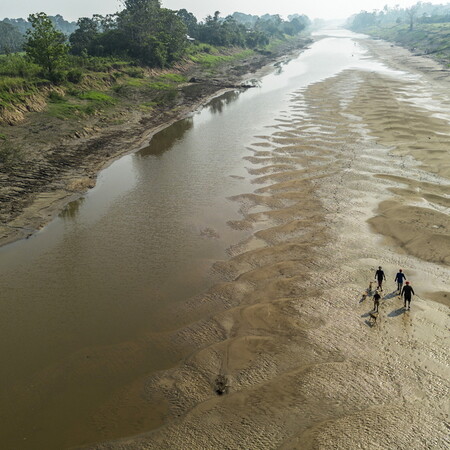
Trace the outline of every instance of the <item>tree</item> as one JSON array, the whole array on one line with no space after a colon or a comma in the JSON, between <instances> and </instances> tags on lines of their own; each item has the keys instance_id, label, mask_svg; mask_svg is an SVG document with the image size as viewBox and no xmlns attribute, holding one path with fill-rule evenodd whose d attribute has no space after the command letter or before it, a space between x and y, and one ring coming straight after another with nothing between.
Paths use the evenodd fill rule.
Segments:
<instances>
[{"instance_id":1,"label":"tree","mask_svg":"<svg viewBox=\"0 0 450 450\"><path fill-rule=\"evenodd\" d=\"M377 16L375 12L370 13L366 11L362 11L354 17L351 25L351 29L355 31L364 31L365 29L375 25Z\"/></svg>"},{"instance_id":2,"label":"tree","mask_svg":"<svg viewBox=\"0 0 450 450\"><path fill-rule=\"evenodd\" d=\"M118 30L123 35L129 55L140 60L141 62L150 66L158 66L162 67L166 66L178 58L183 51L187 42L186 37L187 29L182 20L172 10L161 8L159 0L125 0L124 3L126 7L123 11L119 13L117 22Z\"/></svg>"},{"instance_id":3,"label":"tree","mask_svg":"<svg viewBox=\"0 0 450 450\"><path fill-rule=\"evenodd\" d=\"M193 13L189 12L185 9L179 9L176 14L180 18L187 28L188 33L190 37L197 38L198 36L198 23L197 19Z\"/></svg>"},{"instance_id":4,"label":"tree","mask_svg":"<svg viewBox=\"0 0 450 450\"><path fill-rule=\"evenodd\" d=\"M65 63L68 52L68 47L65 43L65 37L63 33L55 29L53 24L49 17L44 13L31 14L28 19L31 24L32 28L27 31L27 39L24 46L28 56L37 64L42 67L47 75L53 80L58 69Z\"/></svg>"},{"instance_id":5,"label":"tree","mask_svg":"<svg viewBox=\"0 0 450 450\"><path fill-rule=\"evenodd\" d=\"M77 55L81 55L85 51L91 54L93 53L93 48L95 40L99 35L98 23L96 20L87 18L88 17L82 17L77 21L78 28L71 34L69 39L71 46L71 53Z\"/></svg>"},{"instance_id":6,"label":"tree","mask_svg":"<svg viewBox=\"0 0 450 450\"><path fill-rule=\"evenodd\" d=\"M411 31L413 30L414 22L415 17L418 11L420 5L418 4L412 6L411 7L406 9L405 11L409 19L409 30Z\"/></svg>"},{"instance_id":7,"label":"tree","mask_svg":"<svg viewBox=\"0 0 450 450\"><path fill-rule=\"evenodd\" d=\"M17 52L22 50L24 40L23 36L17 28L10 24L4 22L0 22L0 54L7 54Z\"/></svg>"},{"instance_id":8,"label":"tree","mask_svg":"<svg viewBox=\"0 0 450 450\"><path fill-rule=\"evenodd\" d=\"M283 21L279 15L275 15L271 16L266 15L261 17L257 22L255 26L255 29L264 33L273 38L283 38L283 34L282 25Z\"/></svg>"}]
</instances>

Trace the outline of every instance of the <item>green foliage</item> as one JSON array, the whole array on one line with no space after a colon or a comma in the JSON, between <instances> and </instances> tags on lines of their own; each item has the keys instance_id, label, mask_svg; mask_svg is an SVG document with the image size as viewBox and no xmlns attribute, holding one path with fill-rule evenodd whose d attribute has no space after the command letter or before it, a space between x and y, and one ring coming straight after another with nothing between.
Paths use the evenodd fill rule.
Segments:
<instances>
[{"instance_id":1,"label":"green foliage","mask_svg":"<svg viewBox=\"0 0 450 450\"><path fill-rule=\"evenodd\" d=\"M71 53L75 55L82 55L84 51L92 54L95 53L95 42L99 35L100 34L98 21L84 17L83 17L78 20L77 25L77 29L70 35L69 39L71 46Z\"/></svg>"},{"instance_id":2,"label":"green foliage","mask_svg":"<svg viewBox=\"0 0 450 450\"><path fill-rule=\"evenodd\" d=\"M62 84L67 80L67 76L66 72L60 70L50 73L48 76L50 80L53 84L58 85Z\"/></svg>"},{"instance_id":3,"label":"green foliage","mask_svg":"<svg viewBox=\"0 0 450 450\"><path fill-rule=\"evenodd\" d=\"M156 105L170 104L177 98L180 84L186 82L186 77L175 72L161 74L152 78L148 76L148 67L167 67L184 57L202 65L211 73L221 64L253 55L253 49L260 49L296 33L303 26L299 15L286 22L278 16L251 17L250 22L245 15L237 15L220 18L218 12L201 23L187 10L173 11L163 8L159 0L123 0L125 9L114 15L79 19L76 29L70 37L70 55L63 34L54 27L63 25L67 30L74 24L66 23L60 15L52 18L42 13L29 15L29 22L17 19L17 29L28 30L25 46L26 54L0 55L0 107L10 109L19 104L21 109L30 105L29 96L39 94L39 86L60 85L59 93L53 90L48 99L48 114L63 119L75 118L95 113L117 103L119 96L127 97L134 103L147 100L138 107L149 110ZM113 97L102 91L108 87L118 95ZM186 32L195 38L195 44L186 39Z\"/></svg>"},{"instance_id":4,"label":"green foliage","mask_svg":"<svg viewBox=\"0 0 450 450\"><path fill-rule=\"evenodd\" d=\"M159 76L158 78L162 80L169 80L175 83L182 83L187 81L186 77L180 74L172 73L167 73Z\"/></svg>"},{"instance_id":5,"label":"green foliage","mask_svg":"<svg viewBox=\"0 0 450 450\"><path fill-rule=\"evenodd\" d=\"M244 59L252 55L254 51L250 49L244 50L228 55L220 53L218 49L214 47L201 45L200 47L207 50L206 52L200 52L196 51L191 53L190 58L193 62L200 64L204 67L208 69L213 69L222 64L228 62L236 60Z\"/></svg>"},{"instance_id":6,"label":"green foliage","mask_svg":"<svg viewBox=\"0 0 450 450\"><path fill-rule=\"evenodd\" d=\"M125 0L125 9L118 14L117 25L117 33L121 35L120 46L115 47L120 51L126 51L128 55L139 60L143 64L150 66L166 67L181 57L186 43L186 27L180 18L172 10L161 8L159 0Z\"/></svg>"},{"instance_id":7,"label":"green foliage","mask_svg":"<svg viewBox=\"0 0 450 450\"><path fill-rule=\"evenodd\" d=\"M55 92L52 92L49 97L50 101L48 105L48 113L50 116L65 120L94 114L99 111L118 102L110 96L102 92L96 91L79 92L72 89L71 94L73 98L67 98L60 95Z\"/></svg>"},{"instance_id":8,"label":"green foliage","mask_svg":"<svg viewBox=\"0 0 450 450\"><path fill-rule=\"evenodd\" d=\"M64 101L59 101L55 102L50 102L48 105L48 109L47 111L50 116L58 118L63 120L67 120L71 118L79 117L86 114L85 109L82 105L75 104Z\"/></svg>"},{"instance_id":9,"label":"green foliage","mask_svg":"<svg viewBox=\"0 0 450 450\"><path fill-rule=\"evenodd\" d=\"M207 43L217 46L234 47L245 47L254 49L264 47L273 39L282 39L286 35L293 36L299 33L307 27L310 23L309 19L303 15L295 15L291 17L289 21L285 21L278 15L266 15L261 17L248 15L240 13L235 13L222 19L217 10L213 16L208 16L204 23L196 24L196 38L201 41Z\"/></svg>"},{"instance_id":10,"label":"green foliage","mask_svg":"<svg viewBox=\"0 0 450 450\"><path fill-rule=\"evenodd\" d=\"M79 69L71 69L67 74L67 80L72 83L77 84L81 82L84 76L83 72Z\"/></svg>"},{"instance_id":11,"label":"green foliage","mask_svg":"<svg viewBox=\"0 0 450 450\"><path fill-rule=\"evenodd\" d=\"M188 33L190 37L197 39L198 37L198 23L196 17L190 12L189 12L185 9L179 9L176 14L182 21L187 29L187 33Z\"/></svg>"},{"instance_id":12,"label":"green foliage","mask_svg":"<svg viewBox=\"0 0 450 450\"><path fill-rule=\"evenodd\" d=\"M26 79L17 77L0 77L0 107L8 109L15 105L21 104L29 97L37 93L38 92L37 87L33 84L28 82Z\"/></svg>"},{"instance_id":13,"label":"green foliage","mask_svg":"<svg viewBox=\"0 0 450 450\"><path fill-rule=\"evenodd\" d=\"M110 96L102 92L96 91L89 91L79 95L79 98L85 100L89 100L98 104L109 105L116 103L116 100Z\"/></svg>"},{"instance_id":14,"label":"green foliage","mask_svg":"<svg viewBox=\"0 0 450 450\"><path fill-rule=\"evenodd\" d=\"M40 13L36 14L31 14L29 18L32 28L27 31L27 39L25 43L25 49L29 58L44 69L45 74L52 78L56 79L52 81L58 81L57 71L64 65L68 51L68 47L65 43L65 37L63 33L55 29L53 24L49 18L45 13Z\"/></svg>"},{"instance_id":15,"label":"green foliage","mask_svg":"<svg viewBox=\"0 0 450 450\"><path fill-rule=\"evenodd\" d=\"M54 102L59 102L64 101L64 96L59 93L55 91L51 91L49 95L49 99Z\"/></svg>"},{"instance_id":16,"label":"green foliage","mask_svg":"<svg viewBox=\"0 0 450 450\"><path fill-rule=\"evenodd\" d=\"M421 23L437 23L450 22L450 3L438 5L427 2L419 2L407 8L401 8L397 5L393 7L386 6L381 10L375 10L371 12L363 11L351 18L348 24L349 28L356 31L364 31L372 26L383 27L390 26L396 24L398 25L403 23L409 25L409 30L413 30L414 26Z\"/></svg>"},{"instance_id":17,"label":"green foliage","mask_svg":"<svg viewBox=\"0 0 450 450\"><path fill-rule=\"evenodd\" d=\"M22 50L24 41L24 37L17 28L10 24L2 21L0 24L0 54L8 54L20 51Z\"/></svg>"},{"instance_id":18,"label":"green foliage","mask_svg":"<svg viewBox=\"0 0 450 450\"><path fill-rule=\"evenodd\" d=\"M152 89L159 90L169 90L173 89L173 86L170 84L159 81L155 81L157 82L152 82L148 84L148 87Z\"/></svg>"},{"instance_id":19,"label":"green foliage","mask_svg":"<svg viewBox=\"0 0 450 450\"><path fill-rule=\"evenodd\" d=\"M5 77L20 77L30 79L36 78L41 70L39 66L33 63L27 59L24 55L16 54L12 54L0 58L0 76Z\"/></svg>"},{"instance_id":20,"label":"green foliage","mask_svg":"<svg viewBox=\"0 0 450 450\"><path fill-rule=\"evenodd\" d=\"M445 64L450 60L450 23L441 24L433 23L416 23L413 30L409 30L409 24L405 24L384 26L376 26L366 29L364 33L392 42L394 42L407 48L412 49L417 53L431 55Z\"/></svg>"},{"instance_id":21,"label":"green foliage","mask_svg":"<svg viewBox=\"0 0 450 450\"><path fill-rule=\"evenodd\" d=\"M200 53L215 54L216 54L220 51L217 48L209 44L203 43L195 43L195 44L188 47L186 53L188 57L190 57Z\"/></svg>"},{"instance_id":22,"label":"green foliage","mask_svg":"<svg viewBox=\"0 0 450 450\"><path fill-rule=\"evenodd\" d=\"M76 67L82 69L84 72L89 71L93 72L104 73L111 72L115 70L127 70L131 63L111 56L109 57L76 56L70 55L68 61L71 67Z\"/></svg>"},{"instance_id":23,"label":"green foliage","mask_svg":"<svg viewBox=\"0 0 450 450\"><path fill-rule=\"evenodd\" d=\"M130 67L126 69L125 68L125 73L129 76L133 78L143 78L145 74L143 69L139 67Z\"/></svg>"},{"instance_id":24,"label":"green foliage","mask_svg":"<svg viewBox=\"0 0 450 450\"><path fill-rule=\"evenodd\" d=\"M146 80L139 78L131 78L133 79L126 80L126 85L128 86L137 88L147 86L148 83L147 80Z\"/></svg>"}]
</instances>

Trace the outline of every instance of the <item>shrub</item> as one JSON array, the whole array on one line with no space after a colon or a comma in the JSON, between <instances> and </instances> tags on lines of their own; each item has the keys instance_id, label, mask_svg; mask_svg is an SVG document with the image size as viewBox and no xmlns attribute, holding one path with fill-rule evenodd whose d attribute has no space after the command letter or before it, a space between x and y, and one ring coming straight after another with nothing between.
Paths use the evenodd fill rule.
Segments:
<instances>
[{"instance_id":1,"label":"shrub","mask_svg":"<svg viewBox=\"0 0 450 450\"><path fill-rule=\"evenodd\" d=\"M67 94L74 97L78 97L81 93L81 91L73 87L71 87L66 90Z\"/></svg>"},{"instance_id":2,"label":"shrub","mask_svg":"<svg viewBox=\"0 0 450 450\"><path fill-rule=\"evenodd\" d=\"M59 102L64 101L64 97L59 93L55 91L51 91L49 95L49 99L53 102Z\"/></svg>"},{"instance_id":3,"label":"shrub","mask_svg":"<svg viewBox=\"0 0 450 450\"><path fill-rule=\"evenodd\" d=\"M83 72L79 69L71 69L67 74L67 80L72 83L77 84L81 82L84 76Z\"/></svg>"},{"instance_id":4,"label":"shrub","mask_svg":"<svg viewBox=\"0 0 450 450\"><path fill-rule=\"evenodd\" d=\"M35 78L39 74L40 70L39 66L29 61L25 56L18 54L13 54L5 56L0 59L0 75L5 76L16 77L29 78Z\"/></svg>"},{"instance_id":5,"label":"shrub","mask_svg":"<svg viewBox=\"0 0 450 450\"><path fill-rule=\"evenodd\" d=\"M131 68L127 68L126 72L128 75L129 76L133 78L143 78L144 76L144 71L142 68L136 67L129 67Z\"/></svg>"},{"instance_id":6,"label":"shrub","mask_svg":"<svg viewBox=\"0 0 450 450\"><path fill-rule=\"evenodd\" d=\"M67 76L65 72L61 71L56 71L48 75L51 82L57 85L59 85L65 82L67 78Z\"/></svg>"}]
</instances>

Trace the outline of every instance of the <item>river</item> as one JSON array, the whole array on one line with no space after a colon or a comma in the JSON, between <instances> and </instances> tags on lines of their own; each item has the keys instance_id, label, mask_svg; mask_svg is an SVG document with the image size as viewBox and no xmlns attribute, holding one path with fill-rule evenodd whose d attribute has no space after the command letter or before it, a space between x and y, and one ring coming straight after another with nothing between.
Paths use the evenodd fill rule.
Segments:
<instances>
[{"instance_id":1,"label":"river","mask_svg":"<svg viewBox=\"0 0 450 450\"><path fill-rule=\"evenodd\" d=\"M347 70L374 72L399 78L403 73L389 68L369 55L358 41L364 37L340 30L329 32L296 58L277 65L273 72L258 81L258 87L243 92L233 91L214 99L203 109L157 133L147 146L116 161L100 173L96 186L80 199L69 204L55 220L30 238L0 248L0 287L2 307L0 351L3 357L0 379L2 385L0 439L5 448L35 448L58 449L142 433L161 424L161 414L133 414L133 404L122 404L123 411L110 407L123 388L143 381L149 374L177 366L188 352L167 347L164 336L202 318L202 312L194 308L180 312L179 306L199 296L221 280L220 274L212 268L215 261L229 259L233 247L253 236L254 228L230 226L230 222L240 221L245 204L232 200L235 196L256 191L258 187L246 161L254 155L255 140L276 130L277 118L285 116L295 94Z\"/></svg>"}]
</instances>

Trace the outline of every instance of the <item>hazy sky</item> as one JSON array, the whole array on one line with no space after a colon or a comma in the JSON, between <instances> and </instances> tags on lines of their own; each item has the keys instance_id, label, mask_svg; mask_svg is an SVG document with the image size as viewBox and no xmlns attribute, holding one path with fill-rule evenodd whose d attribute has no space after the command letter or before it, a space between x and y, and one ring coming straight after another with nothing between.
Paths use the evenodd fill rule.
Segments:
<instances>
[{"instance_id":1,"label":"hazy sky","mask_svg":"<svg viewBox=\"0 0 450 450\"><path fill-rule=\"evenodd\" d=\"M393 5L398 4L403 7L417 3L418 0L274 0L162 0L162 6L172 9L179 9L184 8L195 14L198 19L202 19L218 9L223 17L236 11L252 14L261 15L265 13L278 14L284 17L293 13L305 14L312 18L345 18L362 10L382 9L385 4ZM0 0L0 19L7 17L11 18L26 17L31 13L42 11L50 15L60 14L70 21L85 16L89 17L96 13L101 15L117 12L121 7L121 0ZM432 3L446 3L446 0L438 1L432 1Z\"/></svg>"}]
</instances>

